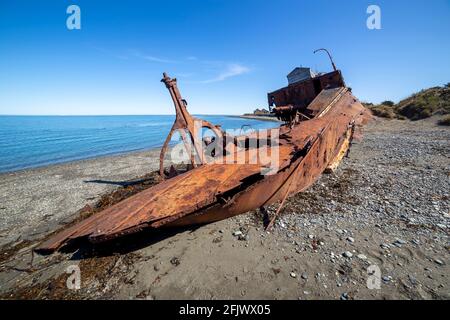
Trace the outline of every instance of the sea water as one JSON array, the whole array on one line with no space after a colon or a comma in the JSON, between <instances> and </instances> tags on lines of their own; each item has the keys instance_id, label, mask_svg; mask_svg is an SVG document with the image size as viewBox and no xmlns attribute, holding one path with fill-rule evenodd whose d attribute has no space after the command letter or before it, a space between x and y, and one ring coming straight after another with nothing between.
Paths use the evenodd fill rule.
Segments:
<instances>
[{"instance_id":1,"label":"sea water","mask_svg":"<svg viewBox=\"0 0 450 320\"><path fill-rule=\"evenodd\" d=\"M65 162L123 153L160 147L168 134L175 118L171 115L144 115L140 116L0 116L0 172L7 172ZM279 126L277 122L255 120L229 116L215 116L197 116L212 123L221 125L224 130L234 130L236 134L242 131L263 129Z\"/></svg>"}]
</instances>

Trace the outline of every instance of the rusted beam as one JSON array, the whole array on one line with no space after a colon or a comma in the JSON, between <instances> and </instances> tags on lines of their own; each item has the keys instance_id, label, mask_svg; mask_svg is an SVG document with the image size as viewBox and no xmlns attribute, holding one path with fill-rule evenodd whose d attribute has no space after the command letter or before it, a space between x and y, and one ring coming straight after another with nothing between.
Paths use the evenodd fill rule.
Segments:
<instances>
[{"instance_id":1,"label":"rusted beam","mask_svg":"<svg viewBox=\"0 0 450 320\"><path fill-rule=\"evenodd\" d=\"M191 163L194 168L199 164L205 164L205 156L203 150L201 135L202 134L201 129L206 127L212 130L216 135L220 137L223 135L222 130L218 127L205 120L197 119L191 116L187 109L187 102L182 97L177 86L177 80L171 78L165 73L163 73L163 77L161 81L166 85L171 97L175 108L176 118L174 123L162 147L160 155L160 167L159 171L161 176L164 177L164 159L172 136L175 131L179 130L181 136L186 149L190 157ZM189 135L189 141L186 134L186 130Z\"/></svg>"}]
</instances>

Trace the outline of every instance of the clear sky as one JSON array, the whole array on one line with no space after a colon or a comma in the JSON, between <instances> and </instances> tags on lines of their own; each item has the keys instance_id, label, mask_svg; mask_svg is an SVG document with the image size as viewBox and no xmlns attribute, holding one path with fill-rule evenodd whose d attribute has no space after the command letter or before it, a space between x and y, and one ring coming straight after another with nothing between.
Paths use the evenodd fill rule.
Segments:
<instances>
[{"instance_id":1,"label":"clear sky","mask_svg":"<svg viewBox=\"0 0 450 320\"><path fill-rule=\"evenodd\" d=\"M323 53L314 55L313 50L324 46L330 50L347 83L361 100L375 102L387 99L397 101L420 89L450 82L450 0L409 1L403 0L290 1L236 0L197 1L193 0L148 1L50 0L0 0L0 114L62 115L69 114L170 114L174 112L167 90L160 82L163 70L177 78L182 95L188 100L190 112L198 114L241 114L267 105L266 93L287 84L286 75L296 66L309 66L320 71L331 71L330 63ZM67 6L77 4L81 10L81 30L68 30L66 26ZM381 30L370 30L366 27L367 7L376 3L381 9Z\"/></svg>"}]
</instances>

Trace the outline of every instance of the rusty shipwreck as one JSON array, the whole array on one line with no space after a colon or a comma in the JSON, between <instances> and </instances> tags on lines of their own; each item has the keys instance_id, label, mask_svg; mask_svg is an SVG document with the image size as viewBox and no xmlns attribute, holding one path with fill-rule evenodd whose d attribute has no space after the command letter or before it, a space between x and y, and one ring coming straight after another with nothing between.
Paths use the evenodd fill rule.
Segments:
<instances>
[{"instance_id":1,"label":"rusty shipwreck","mask_svg":"<svg viewBox=\"0 0 450 320\"><path fill-rule=\"evenodd\" d=\"M288 76L289 85L268 94L268 101L272 113L284 123L279 126L275 139L273 130L263 130L245 135L231 136L219 127L206 121L192 117L187 110L187 104L177 88L177 81L164 74L162 81L169 91L176 110L176 120L161 150L160 171L163 181L156 185L124 200L68 228L44 241L36 250L43 252L51 252L77 239L87 239L94 243L105 241L146 229L202 224L224 219L279 202L279 207L269 224L269 228L288 197L303 191L313 184L325 170L333 170L349 150L355 132L369 117L368 112L346 86L342 74L333 64L333 71L323 74L310 74L307 68L298 68ZM172 166L165 171L164 162L172 134L178 131L191 160L185 172L180 172ZM199 138L199 132L205 128L213 132L213 137ZM267 157L273 158L276 153L277 165L268 164Z\"/></svg>"}]
</instances>

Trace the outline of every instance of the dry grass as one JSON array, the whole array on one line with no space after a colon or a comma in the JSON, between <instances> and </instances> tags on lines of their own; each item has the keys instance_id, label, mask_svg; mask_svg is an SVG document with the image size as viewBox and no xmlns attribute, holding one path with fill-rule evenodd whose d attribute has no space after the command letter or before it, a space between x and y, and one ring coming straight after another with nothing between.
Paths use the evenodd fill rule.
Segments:
<instances>
[{"instance_id":1,"label":"dry grass","mask_svg":"<svg viewBox=\"0 0 450 320\"><path fill-rule=\"evenodd\" d=\"M450 126L450 115L448 115L444 117L438 121L438 124L441 125L446 126Z\"/></svg>"},{"instance_id":2,"label":"dry grass","mask_svg":"<svg viewBox=\"0 0 450 320\"><path fill-rule=\"evenodd\" d=\"M364 105L369 108L375 116L391 119L403 119L418 120L427 118L437 114L450 114L450 89L447 85L443 87L435 87L420 91L401 101L397 104L394 104L390 101L386 101L378 105L368 103Z\"/></svg>"},{"instance_id":3,"label":"dry grass","mask_svg":"<svg viewBox=\"0 0 450 320\"><path fill-rule=\"evenodd\" d=\"M397 117L397 115L392 107L384 105L375 105L377 106L370 107L370 109L375 116L391 119L393 119Z\"/></svg>"}]
</instances>

